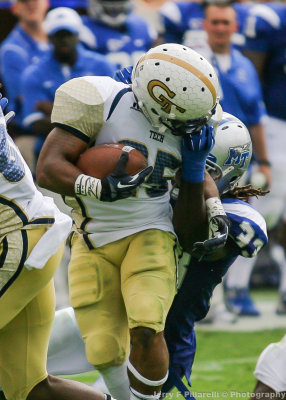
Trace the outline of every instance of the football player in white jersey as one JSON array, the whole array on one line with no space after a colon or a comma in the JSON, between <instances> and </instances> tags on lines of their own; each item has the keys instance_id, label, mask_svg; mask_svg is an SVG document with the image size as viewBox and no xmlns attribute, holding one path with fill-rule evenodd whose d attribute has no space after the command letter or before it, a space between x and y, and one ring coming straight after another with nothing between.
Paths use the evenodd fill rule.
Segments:
<instances>
[{"instance_id":1,"label":"football player in white jersey","mask_svg":"<svg viewBox=\"0 0 286 400\"><path fill-rule=\"evenodd\" d=\"M70 217L60 212L55 205L52 198L43 196L36 188L32 175L18 149L7 132L6 121L2 109L7 102L2 99L0 103L0 384L7 400L65 400L79 399L84 400L105 400L111 396L97 392L86 385L77 382L61 379L48 374L46 368L48 343L54 315L55 303L53 276L60 262L63 251L64 243L71 230L72 222Z\"/></svg>"},{"instance_id":2,"label":"football player in white jersey","mask_svg":"<svg viewBox=\"0 0 286 400\"><path fill-rule=\"evenodd\" d=\"M163 388L164 392L168 392L175 384L182 393L188 393L190 399L189 390L182 385L181 376L185 375L189 381L196 348L194 324L205 316L209 308L209 301L214 288L240 253L244 257L253 257L267 242L266 224L262 216L250 205L246 201L240 200L252 195L266 194L264 192L247 187L240 187L236 186L240 178L246 171L252 155L252 148L250 136L248 130L238 119L227 113L223 113L223 118L216 131L216 143L208 157L206 167L215 180L223 199L223 206L231 222L229 237L226 248L214 253L211 257L206 255L200 260L193 256L186 269L180 264L180 287L167 317L165 328L165 335L170 357L169 378ZM48 370L56 374L72 374L92 370L93 366L88 362L85 356L83 342L80 335L72 308L68 308L56 312L48 354ZM101 378L95 382L95 387L105 391L104 383ZM112 384L116 385L117 376L114 372ZM208 189L209 179L207 179L207 191Z\"/></svg>"},{"instance_id":3,"label":"football player in white jersey","mask_svg":"<svg viewBox=\"0 0 286 400\"><path fill-rule=\"evenodd\" d=\"M59 87L56 93L52 116L53 130L48 136L39 158L37 169L37 180L40 185L65 196L66 203L72 207L75 225L71 245L71 259L69 267L70 298L85 345L88 361L100 371L108 386L114 375L114 368L122 366L123 374L115 372L125 387L122 376L127 377L127 368L130 382L130 392L121 393L121 398L129 396L133 399L156 399L160 397L160 390L168 375L168 353L163 334L165 320L176 291L177 240L172 222L172 212L169 201L168 180L174 178L177 170L182 166L182 187L174 222L181 244L190 249L194 240L206 239L207 223L203 191L205 159L213 145L213 125L220 120L220 110L217 97L218 81L213 67L200 55L187 47L175 44L165 44L149 50L138 62L134 69L131 87L107 77L85 77L74 79ZM93 144L101 144L107 142L121 142L142 152L148 160L150 167L133 177L115 173L101 180L84 174L75 165L80 154ZM195 212L182 216L179 208L192 202ZM121 159L122 168L127 160ZM184 158L182 163L181 145Z\"/></svg>"}]
</instances>

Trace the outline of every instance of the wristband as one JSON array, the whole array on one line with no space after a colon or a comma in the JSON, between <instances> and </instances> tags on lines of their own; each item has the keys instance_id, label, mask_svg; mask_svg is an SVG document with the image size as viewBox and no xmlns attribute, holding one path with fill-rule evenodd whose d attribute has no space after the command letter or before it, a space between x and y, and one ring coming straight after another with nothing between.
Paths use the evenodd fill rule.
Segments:
<instances>
[{"instance_id":1,"label":"wristband","mask_svg":"<svg viewBox=\"0 0 286 400\"><path fill-rule=\"evenodd\" d=\"M84 174L80 174L77 178L74 185L74 190L76 195L80 196L84 196L94 198L100 201L102 188L101 180Z\"/></svg>"},{"instance_id":2,"label":"wristband","mask_svg":"<svg viewBox=\"0 0 286 400\"><path fill-rule=\"evenodd\" d=\"M206 205L207 214L209 222L213 217L220 215L226 215L226 214L220 199L217 197L211 197L205 201Z\"/></svg>"}]
</instances>

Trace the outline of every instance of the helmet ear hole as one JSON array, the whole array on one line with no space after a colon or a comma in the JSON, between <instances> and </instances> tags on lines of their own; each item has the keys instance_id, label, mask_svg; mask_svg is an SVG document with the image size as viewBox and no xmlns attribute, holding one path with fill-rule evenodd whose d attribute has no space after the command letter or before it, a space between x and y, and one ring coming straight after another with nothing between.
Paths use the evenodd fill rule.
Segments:
<instances>
[{"instance_id":1,"label":"helmet ear hole","mask_svg":"<svg viewBox=\"0 0 286 400\"><path fill-rule=\"evenodd\" d=\"M157 111L153 108L151 108L152 113L156 114L154 115L159 115Z\"/></svg>"}]
</instances>

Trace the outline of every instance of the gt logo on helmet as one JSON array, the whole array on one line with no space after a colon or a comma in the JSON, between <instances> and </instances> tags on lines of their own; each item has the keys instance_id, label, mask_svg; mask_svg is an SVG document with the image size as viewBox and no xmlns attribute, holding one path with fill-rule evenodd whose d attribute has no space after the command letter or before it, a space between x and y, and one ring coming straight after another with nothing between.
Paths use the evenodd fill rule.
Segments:
<instances>
[{"instance_id":1,"label":"gt logo on helmet","mask_svg":"<svg viewBox=\"0 0 286 400\"><path fill-rule=\"evenodd\" d=\"M154 88L157 87L161 87L172 100L176 95L173 91L172 91L162 82L158 80L153 80L148 83L147 88L150 95L156 102L162 106L161 109L167 113L168 114L170 114L173 105L180 113L183 113L187 110L179 106L174 103L169 99L162 94L160 94L157 98L154 92Z\"/></svg>"}]
</instances>

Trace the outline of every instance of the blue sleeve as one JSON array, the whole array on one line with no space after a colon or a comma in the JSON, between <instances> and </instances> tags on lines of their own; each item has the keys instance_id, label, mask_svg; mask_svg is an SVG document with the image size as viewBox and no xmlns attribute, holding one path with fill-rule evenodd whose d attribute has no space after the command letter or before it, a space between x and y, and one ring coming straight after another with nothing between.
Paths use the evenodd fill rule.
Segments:
<instances>
[{"instance_id":1,"label":"blue sleeve","mask_svg":"<svg viewBox=\"0 0 286 400\"><path fill-rule=\"evenodd\" d=\"M12 140L8 134L4 124L0 123L0 173L2 174L6 181L13 183L19 182L25 175L25 169L24 165L14 144Z\"/></svg>"},{"instance_id":2,"label":"blue sleeve","mask_svg":"<svg viewBox=\"0 0 286 400\"><path fill-rule=\"evenodd\" d=\"M113 77L116 70L116 65L106 59L107 60L102 60L98 66L97 64L97 68L98 72L97 75L102 76L108 76Z\"/></svg>"},{"instance_id":3,"label":"blue sleeve","mask_svg":"<svg viewBox=\"0 0 286 400\"><path fill-rule=\"evenodd\" d=\"M176 43L181 44L183 39L184 32L176 25L166 17L162 16L161 18L164 29L163 37L165 43Z\"/></svg>"},{"instance_id":4,"label":"blue sleeve","mask_svg":"<svg viewBox=\"0 0 286 400\"><path fill-rule=\"evenodd\" d=\"M13 45L14 46L6 45L1 50L1 72L4 85L7 96L9 100L8 110L15 110L16 115L19 111L16 106L17 99L21 93L21 76L24 70L28 65L28 58L26 53L19 46Z\"/></svg>"},{"instance_id":5,"label":"blue sleeve","mask_svg":"<svg viewBox=\"0 0 286 400\"><path fill-rule=\"evenodd\" d=\"M246 113L247 113L248 125L254 125L260 123L262 118L266 113L265 105L263 99L262 90L258 75L255 68L252 63L247 60L249 64L248 70L249 82L251 82L251 85L249 85L248 89L252 94L252 96L250 92L250 97L252 100L247 104L247 108Z\"/></svg>"},{"instance_id":6,"label":"blue sleeve","mask_svg":"<svg viewBox=\"0 0 286 400\"><path fill-rule=\"evenodd\" d=\"M23 101L21 119L23 126L27 127L31 125L31 123L42 118L44 113L36 110L36 106L37 102L47 100L51 101L51 100L43 86L43 80L41 76L37 74L36 70L33 65L32 67L28 68L23 75L21 82L21 89L23 96Z\"/></svg>"},{"instance_id":7,"label":"blue sleeve","mask_svg":"<svg viewBox=\"0 0 286 400\"><path fill-rule=\"evenodd\" d=\"M272 24L271 20L267 20L258 15L252 14L250 13L246 19L244 26L245 44L245 49L250 50L266 53L271 49L272 38L277 32L279 17L274 10L269 9L269 12L272 13L274 19ZM275 23L275 13L278 20Z\"/></svg>"},{"instance_id":8,"label":"blue sleeve","mask_svg":"<svg viewBox=\"0 0 286 400\"><path fill-rule=\"evenodd\" d=\"M182 20L181 9L180 5L175 2L166 2L161 8L159 12L159 16L164 30L163 34L164 42L169 43L182 43L184 33L184 29L182 25ZM167 14L173 14L172 9L177 14L177 18L171 19ZM171 7L171 11L167 11L169 7Z\"/></svg>"},{"instance_id":9,"label":"blue sleeve","mask_svg":"<svg viewBox=\"0 0 286 400\"><path fill-rule=\"evenodd\" d=\"M231 222L230 236L240 250L240 255L244 257L254 257L268 242L265 219L249 204L236 199L223 199L222 202L227 215L230 218Z\"/></svg>"}]
</instances>

